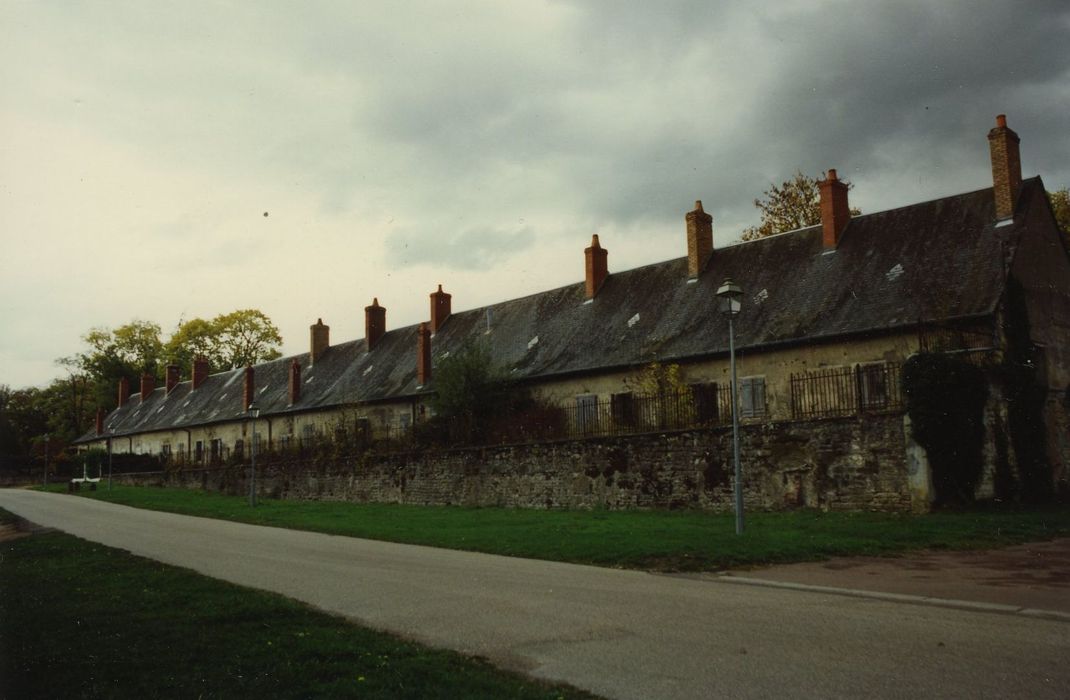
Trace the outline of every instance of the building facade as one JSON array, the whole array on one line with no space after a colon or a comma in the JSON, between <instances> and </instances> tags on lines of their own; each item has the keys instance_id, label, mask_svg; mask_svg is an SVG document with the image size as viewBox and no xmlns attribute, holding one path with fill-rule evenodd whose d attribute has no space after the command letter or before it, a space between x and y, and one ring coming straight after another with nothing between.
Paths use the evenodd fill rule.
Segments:
<instances>
[{"instance_id":1,"label":"building facade","mask_svg":"<svg viewBox=\"0 0 1070 700\"><path fill-rule=\"evenodd\" d=\"M192 377L182 382L172 367L162 388L147 376L135 395L125 383L119 389L119 405L78 442L122 452L161 455L200 465L245 452L254 438L263 447L281 448L317 437L403 433L430 416L437 364L473 342L484 344L497 368L545 402L574 409L572 421L594 415L584 407L613 406L609 420L622 420L629 397L642 392L652 365L673 366L676 382L693 388L696 402L711 388L715 413L727 412L716 397L729 385L727 324L717 310L716 289L729 277L745 289L744 309L735 322L741 417L754 423L819 416L846 376L856 410L902 410L897 369L914 354L933 350L983 358L990 368L1013 360L1033 366L1036 385L1044 392L1044 450L1055 480L1066 480L1070 443L1070 258L1039 177L1022 178L1017 135L1000 115L989 136L993 181L982 189L876 213L851 217L846 186L832 169L820 184L821 224L723 248L714 248L712 218L699 202L685 217L687 256L613 274L597 234L584 252L585 280L557 289L457 313L442 286L430 294L429 322L390 330L378 298L365 309L365 338L331 345L330 329L321 320L311 326L309 352L248 367L212 373L204 362L196 362ZM1006 423L1008 398L994 379L986 422ZM259 411L255 421L247 409L252 403Z\"/></svg>"}]
</instances>

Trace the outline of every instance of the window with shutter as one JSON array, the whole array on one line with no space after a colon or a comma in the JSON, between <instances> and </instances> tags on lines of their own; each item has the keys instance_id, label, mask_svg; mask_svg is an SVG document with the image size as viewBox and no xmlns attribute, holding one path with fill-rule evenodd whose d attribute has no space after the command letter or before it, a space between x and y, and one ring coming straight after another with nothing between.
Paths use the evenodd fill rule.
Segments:
<instances>
[{"instance_id":1,"label":"window with shutter","mask_svg":"<svg viewBox=\"0 0 1070 700\"><path fill-rule=\"evenodd\" d=\"M597 427L598 417L597 396L592 394L581 395L576 397L577 417L577 426L581 431L586 432L592 431Z\"/></svg>"},{"instance_id":2,"label":"window with shutter","mask_svg":"<svg viewBox=\"0 0 1070 700\"><path fill-rule=\"evenodd\" d=\"M739 386L740 416L746 418L764 417L766 413L765 388L765 377L745 377L740 379Z\"/></svg>"}]
</instances>

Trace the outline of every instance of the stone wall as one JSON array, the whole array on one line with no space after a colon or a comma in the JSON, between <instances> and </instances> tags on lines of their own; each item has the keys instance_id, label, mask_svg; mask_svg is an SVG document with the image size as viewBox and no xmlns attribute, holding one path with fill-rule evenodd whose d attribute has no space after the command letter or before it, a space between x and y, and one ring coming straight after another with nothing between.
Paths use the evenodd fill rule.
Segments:
<instances>
[{"instance_id":1,"label":"stone wall","mask_svg":"<svg viewBox=\"0 0 1070 700\"><path fill-rule=\"evenodd\" d=\"M730 427L514 446L448 450L275 462L259 465L258 486L264 497L442 505L493 506L536 508L692 508L732 510L732 443ZM908 462L907 438L902 414L741 426L741 450L746 508L768 510L809 507L831 510L927 510L926 476L913 473L926 468L924 460ZM163 484L241 494L247 490L247 466L121 477L124 483Z\"/></svg>"}]
</instances>

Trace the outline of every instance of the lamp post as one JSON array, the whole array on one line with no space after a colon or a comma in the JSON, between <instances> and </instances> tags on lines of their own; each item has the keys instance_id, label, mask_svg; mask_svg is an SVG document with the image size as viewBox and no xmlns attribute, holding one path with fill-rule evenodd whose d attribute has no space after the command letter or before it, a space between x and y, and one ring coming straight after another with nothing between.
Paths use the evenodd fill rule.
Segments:
<instances>
[{"instance_id":1,"label":"lamp post","mask_svg":"<svg viewBox=\"0 0 1070 700\"><path fill-rule=\"evenodd\" d=\"M256 420L259 415L259 409L254 402L248 405L247 413L252 417L252 426L250 440L251 445L250 449L251 459L251 473L249 499L249 506L257 506L256 487L256 467L255 463L256 451Z\"/></svg>"},{"instance_id":2,"label":"lamp post","mask_svg":"<svg viewBox=\"0 0 1070 700\"><path fill-rule=\"evenodd\" d=\"M716 293L720 300L720 310L728 318L731 382L731 405L733 432L734 479L735 523L737 536L744 533L744 508L741 475L737 386L733 320L741 311L742 289L727 277Z\"/></svg>"},{"instance_id":3,"label":"lamp post","mask_svg":"<svg viewBox=\"0 0 1070 700\"><path fill-rule=\"evenodd\" d=\"M44 436L45 440L45 462L43 483L46 488L48 484L48 480L50 443L50 436L47 432Z\"/></svg>"}]
</instances>

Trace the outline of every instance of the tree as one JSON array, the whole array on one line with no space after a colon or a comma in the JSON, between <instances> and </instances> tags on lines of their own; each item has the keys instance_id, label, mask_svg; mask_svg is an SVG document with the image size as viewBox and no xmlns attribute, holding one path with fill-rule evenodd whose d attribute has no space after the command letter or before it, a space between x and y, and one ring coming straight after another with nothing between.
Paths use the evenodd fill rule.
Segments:
<instances>
[{"instance_id":1,"label":"tree","mask_svg":"<svg viewBox=\"0 0 1070 700\"><path fill-rule=\"evenodd\" d=\"M48 416L39 399L41 390L33 387L24 389L14 390L5 385L0 385L0 456L19 456L29 454L33 438L48 431Z\"/></svg>"},{"instance_id":2,"label":"tree","mask_svg":"<svg viewBox=\"0 0 1070 700\"><path fill-rule=\"evenodd\" d=\"M254 309L245 309L219 315L210 321L198 318L180 323L165 347L164 351L170 362L178 365L183 373L189 373L194 358L201 356L207 359L213 368L229 368L240 367L280 357L281 336L278 329L264 313Z\"/></svg>"},{"instance_id":3,"label":"tree","mask_svg":"<svg viewBox=\"0 0 1070 700\"><path fill-rule=\"evenodd\" d=\"M84 374L54 380L48 387L41 389L33 387L13 391L5 386L0 386L0 455L17 456L29 455L35 443L39 443L47 434L51 443L58 446L68 443L85 433L94 421L95 404L92 399L92 384Z\"/></svg>"},{"instance_id":4,"label":"tree","mask_svg":"<svg viewBox=\"0 0 1070 700\"><path fill-rule=\"evenodd\" d=\"M160 338L160 325L147 321L135 320L113 330L105 328L92 328L82 339L89 346L85 351L59 360L59 364L67 367L71 374L70 382L81 383L92 398L86 402L93 406L113 407L116 400L115 388L122 377L126 377L134 387L145 372L157 376L162 372L163 343Z\"/></svg>"},{"instance_id":5,"label":"tree","mask_svg":"<svg viewBox=\"0 0 1070 700\"><path fill-rule=\"evenodd\" d=\"M48 389L59 394L65 392L71 406L64 405L65 430L89 426L84 416L91 415L97 406L110 408L116 405L116 388L121 378L126 377L135 393L141 376L146 373L162 379L165 364L176 363L185 377L189 376L194 358L203 354L216 369L238 367L279 357L282 339L276 326L260 310L246 309L220 315L209 321L197 318L180 324L166 344L161 340L161 330L158 324L142 320L135 320L111 330L107 328L93 328L82 337L87 348L81 352L57 361L69 370L71 377Z\"/></svg>"},{"instance_id":6,"label":"tree","mask_svg":"<svg viewBox=\"0 0 1070 700\"><path fill-rule=\"evenodd\" d=\"M452 439L466 441L477 440L485 437L495 416L507 414L511 403L510 384L502 373L494 369L490 352L485 344L468 341L459 349L436 363L434 370L434 384L436 392L431 404L437 418L447 422Z\"/></svg>"},{"instance_id":7,"label":"tree","mask_svg":"<svg viewBox=\"0 0 1070 700\"><path fill-rule=\"evenodd\" d=\"M1054 213L1057 225L1062 232L1068 245L1070 245L1070 189L1066 188L1047 193L1048 199Z\"/></svg>"},{"instance_id":8,"label":"tree","mask_svg":"<svg viewBox=\"0 0 1070 700\"><path fill-rule=\"evenodd\" d=\"M211 321L218 334L218 342L222 352L223 366L240 367L280 357L281 353L278 346L283 342L278 329L265 314L256 309L237 310L217 317Z\"/></svg>"},{"instance_id":9,"label":"tree","mask_svg":"<svg viewBox=\"0 0 1070 700\"><path fill-rule=\"evenodd\" d=\"M772 183L770 189L764 191L764 199L754 199L754 205L761 211L761 224L743 230L742 240L748 241L821 223L819 180L797 171L792 178L778 186ZM858 208L851 208L852 217L862 213ZM849 189L854 186L847 181L843 180Z\"/></svg>"},{"instance_id":10,"label":"tree","mask_svg":"<svg viewBox=\"0 0 1070 700\"><path fill-rule=\"evenodd\" d=\"M165 346L164 352L169 364L177 365L182 376L190 376L194 359L202 356L209 361L210 367L223 367L223 358L218 346L216 329L211 322L200 318L195 318L188 321L181 321Z\"/></svg>"}]
</instances>

